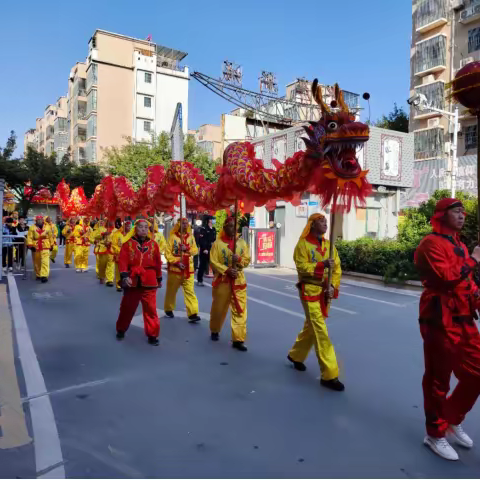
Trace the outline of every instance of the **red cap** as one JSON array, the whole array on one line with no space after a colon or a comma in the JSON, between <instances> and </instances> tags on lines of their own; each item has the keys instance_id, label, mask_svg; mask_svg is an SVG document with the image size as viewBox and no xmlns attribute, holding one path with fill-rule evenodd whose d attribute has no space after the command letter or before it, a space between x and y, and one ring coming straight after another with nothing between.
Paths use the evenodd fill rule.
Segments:
<instances>
[{"instance_id":1,"label":"red cap","mask_svg":"<svg viewBox=\"0 0 480 480\"><path fill-rule=\"evenodd\" d=\"M452 208L463 207L463 205L461 201L457 199L453 198L445 198L438 201L435 208L434 214L430 221L435 232L439 232L442 227L442 221L447 211Z\"/></svg>"},{"instance_id":2,"label":"red cap","mask_svg":"<svg viewBox=\"0 0 480 480\"><path fill-rule=\"evenodd\" d=\"M35 221L38 220L43 220L44 216L43 218L43 215L39 215L35 216Z\"/></svg>"}]
</instances>

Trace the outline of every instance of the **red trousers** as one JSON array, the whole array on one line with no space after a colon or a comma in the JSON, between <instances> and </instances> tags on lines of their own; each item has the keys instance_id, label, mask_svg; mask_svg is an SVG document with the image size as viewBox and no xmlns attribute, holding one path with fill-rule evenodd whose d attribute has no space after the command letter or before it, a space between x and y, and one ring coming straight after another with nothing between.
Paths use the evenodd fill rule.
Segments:
<instances>
[{"instance_id":1,"label":"red trousers","mask_svg":"<svg viewBox=\"0 0 480 480\"><path fill-rule=\"evenodd\" d=\"M158 337L160 328L159 320L156 307L156 288L125 288L120 307L120 311L116 326L117 331L122 332L126 332L129 327L140 301L142 302L145 335L153 337Z\"/></svg>"},{"instance_id":2,"label":"red trousers","mask_svg":"<svg viewBox=\"0 0 480 480\"><path fill-rule=\"evenodd\" d=\"M425 408L427 434L434 437L444 437L449 424L458 425L463 421L465 416L473 407L480 393L480 335L473 320L463 317L447 327L440 325L421 325L421 332L424 343L425 373L423 379L424 409ZM458 384L447 399L450 386L450 380L452 372L458 380Z\"/></svg>"}]
</instances>

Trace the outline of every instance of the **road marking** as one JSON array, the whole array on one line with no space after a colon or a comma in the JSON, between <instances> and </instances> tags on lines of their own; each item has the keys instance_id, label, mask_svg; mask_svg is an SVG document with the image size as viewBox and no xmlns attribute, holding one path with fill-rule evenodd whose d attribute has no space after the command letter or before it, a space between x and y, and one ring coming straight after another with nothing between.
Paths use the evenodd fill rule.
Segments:
<instances>
[{"instance_id":1,"label":"road marking","mask_svg":"<svg viewBox=\"0 0 480 480\"><path fill-rule=\"evenodd\" d=\"M283 312L300 318L305 319L305 315L273 304L264 301L251 296L247 294L247 299L254 302ZM346 313L353 314L357 313L348 310L340 309L337 306L336 309L340 310ZM291 297L298 299L298 297L292 295L281 293L283 295ZM204 282L204 284L211 288L212 288L212 285ZM271 290L275 293L280 293L273 290ZM330 307L333 308L335 307Z\"/></svg>"},{"instance_id":2,"label":"road marking","mask_svg":"<svg viewBox=\"0 0 480 480\"><path fill-rule=\"evenodd\" d=\"M28 433L23 409L21 404L20 393L14 360L12 321L7 300L6 285L2 284L0 287L0 403L0 449L6 449L23 446L32 441Z\"/></svg>"},{"instance_id":3,"label":"road marking","mask_svg":"<svg viewBox=\"0 0 480 480\"><path fill-rule=\"evenodd\" d=\"M32 293L32 297L36 299L42 299L40 300L49 299L60 298L64 296L62 292L56 291L58 292L48 292Z\"/></svg>"},{"instance_id":4,"label":"road marking","mask_svg":"<svg viewBox=\"0 0 480 480\"><path fill-rule=\"evenodd\" d=\"M290 294L279 291L265 287L254 284L248 283L248 286L254 287L280 295L292 298L299 300L299 296L297 295ZM353 315L357 314L357 312L356 312L338 307L331 305L330 307L331 309L336 310Z\"/></svg>"},{"instance_id":5,"label":"road marking","mask_svg":"<svg viewBox=\"0 0 480 480\"><path fill-rule=\"evenodd\" d=\"M37 472L44 472L59 464L55 471L56 478L65 478L65 470L63 466L63 459L58 432L49 395L40 396L48 391L34 349L14 276L8 274L8 282L11 305L20 360L23 372L28 397L36 397L29 402L33 432L36 469Z\"/></svg>"},{"instance_id":6,"label":"road marking","mask_svg":"<svg viewBox=\"0 0 480 480\"><path fill-rule=\"evenodd\" d=\"M340 294L342 295L355 297L370 301L389 305L397 307L405 307L405 305L387 301L382 300L364 296L343 292ZM281 278L278 278L274 276L259 274L255 274L259 276L263 276L280 280L291 283L298 283L298 281L294 281ZM270 291L278 293L276 290L271 289L267 289L264 287L258 287L263 288ZM343 290L344 286L345 285L341 284L342 291ZM333 306L330 308L339 308ZM250 283L248 284L254 286L254 285Z\"/></svg>"}]
</instances>

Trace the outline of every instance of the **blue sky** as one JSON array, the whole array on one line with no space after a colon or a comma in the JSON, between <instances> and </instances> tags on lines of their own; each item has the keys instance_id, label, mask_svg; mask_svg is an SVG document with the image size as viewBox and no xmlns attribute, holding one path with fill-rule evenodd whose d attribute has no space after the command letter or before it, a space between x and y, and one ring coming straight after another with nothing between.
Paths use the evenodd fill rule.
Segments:
<instances>
[{"instance_id":1,"label":"blue sky","mask_svg":"<svg viewBox=\"0 0 480 480\"><path fill-rule=\"evenodd\" d=\"M375 119L390 111L394 102L405 107L409 91L409 54L411 31L411 2L407 0L315 0L311 2L300 2L292 0L234 1L155 0L145 3L121 0L105 0L72 2L52 0L48 2L25 0L14 2L1 2L2 26L0 33L0 145L4 145L10 130L15 130L18 136L18 156L23 150L23 133L35 125L35 118L41 115L47 105L66 93L68 74L75 62L85 60L88 40L97 28L140 38L152 34L154 42L188 52L183 63L192 69L216 77L220 76L223 59L229 59L243 66L245 87L256 90L261 69L277 73L280 94L284 94L286 84L298 77L315 78L326 84L338 82L343 89L358 93L371 92L371 118ZM189 128L196 128L205 123L220 124L220 114L235 108L192 79L189 94Z\"/></svg>"}]
</instances>

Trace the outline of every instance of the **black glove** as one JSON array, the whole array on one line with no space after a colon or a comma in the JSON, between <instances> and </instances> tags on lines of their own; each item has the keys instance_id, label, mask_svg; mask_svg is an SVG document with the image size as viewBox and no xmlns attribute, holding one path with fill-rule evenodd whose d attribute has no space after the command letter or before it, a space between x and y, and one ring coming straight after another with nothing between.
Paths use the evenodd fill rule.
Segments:
<instances>
[{"instance_id":1,"label":"black glove","mask_svg":"<svg viewBox=\"0 0 480 480\"><path fill-rule=\"evenodd\" d=\"M36 248L34 247L29 247L32 252L35 253L36 252Z\"/></svg>"}]
</instances>

